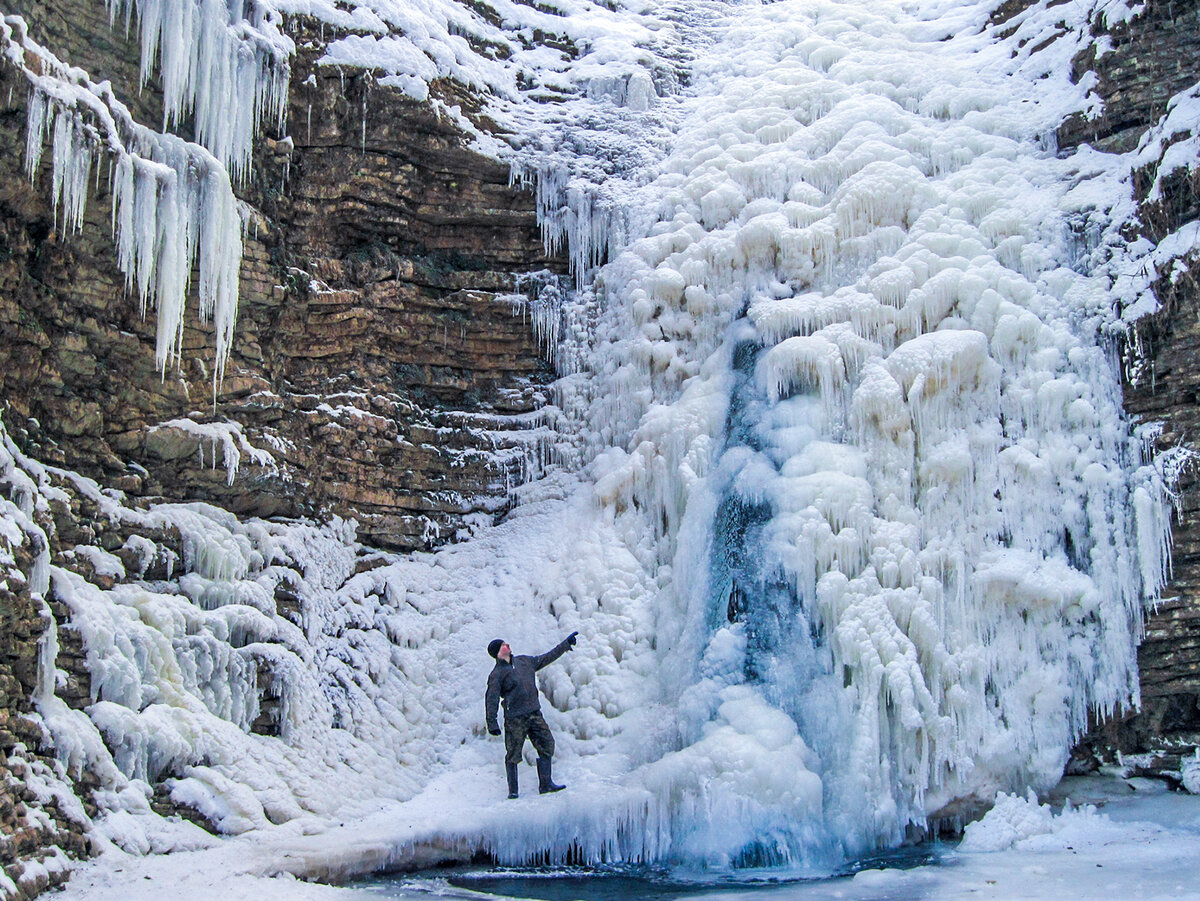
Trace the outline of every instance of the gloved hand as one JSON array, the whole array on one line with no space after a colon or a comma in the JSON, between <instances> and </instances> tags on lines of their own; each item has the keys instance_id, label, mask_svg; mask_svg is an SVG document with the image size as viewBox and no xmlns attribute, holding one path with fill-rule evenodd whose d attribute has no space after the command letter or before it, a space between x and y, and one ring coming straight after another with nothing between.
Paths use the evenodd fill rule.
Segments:
<instances>
[{"instance_id":1,"label":"gloved hand","mask_svg":"<svg viewBox=\"0 0 1200 901\"><path fill-rule=\"evenodd\" d=\"M489 734L493 736L498 736L501 734L501 730L496 726L489 726L488 729Z\"/></svg>"},{"instance_id":2,"label":"gloved hand","mask_svg":"<svg viewBox=\"0 0 1200 901\"><path fill-rule=\"evenodd\" d=\"M567 637L566 641L569 648L574 648L577 642L577 638L578 632L573 632Z\"/></svg>"}]
</instances>

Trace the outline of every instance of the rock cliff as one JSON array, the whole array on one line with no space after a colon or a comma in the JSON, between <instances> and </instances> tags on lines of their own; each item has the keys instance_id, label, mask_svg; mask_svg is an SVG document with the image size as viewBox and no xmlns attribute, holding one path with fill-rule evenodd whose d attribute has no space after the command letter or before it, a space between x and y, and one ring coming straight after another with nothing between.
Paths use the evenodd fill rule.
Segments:
<instances>
[{"instance_id":1,"label":"rock cliff","mask_svg":"<svg viewBox=\"0 0 1200 901\"><path fill-rule=\"evenodd\" d=\"M110 235L109 186L99 178L80 237L60 236L48 200L48 164L32 184L21 176L26 91L11 70L3 74L4 238L0 309L7 335L0 378L9 427L29 451L137 496L208 500L243 514L355 517L365 541L404 551L445 542L473 516L501 514L510 489L537 460L545 385L551 376L514 294L513 272L563 267L544 254L529 192L510 187L508 169L469 150L460 132L428 107L374 83L370 74L315 66L320 44L300 20L291 23L301 50L294 61L287 140L262 140L248 199L255 208L246 238L236 343L224 377L213 389L211 327L193 317L184 325L182 366L158 374L153 353L154 323L125 291ZM32 32L71 61L111 72L120 96L137 98L137 44L115 38L102 11L82 0L60 4L62 18L31 14ZM237 424L232 447L241 464L233 471L224 446L180 422ZM156 100L149 90L138 101L153 121ZM53 24L79 22L68 34L54 35Z\"/></svg>"},{"instance_id":2,"label":"rock cliff","mask_svg":"<svg viewBox=\"0 0 1200 901\"><path fill-rule=\"evenodd\" d=\"M1147 620L1145 638L1139 650L1142 702L1141 712L1128 711L1103 727L1084 747L1106 753L1120 750L1136 771L1172 776L1178 773L1181 756L1188 757L1200 742L1200 508L1199 473L1193 462L1182 470L1173 539L1173 579ZM1075 117L1060 128L1059 143L1064 148L1086 142L1108 152L1135 151L1148 129L1168 112L1168 100L1200 80L1200 6L1195 3L1150 3L1143 14L1131 22L1099 31L1107 37L1112 49L1100 57L1091 51L1074 61L1078 78L1094 71L1098 76L1096 90L1105 102L1101 114L1090 119ZM1163 429L1156 442L1160 451L1180 446L1200 453L1200 414L1196 402L1200 394L1200 324L1197 319L1199 261L1194 251L1153 286L1161 306L1135 328L1132 357L1141 359L1126 381L1126 410L1137 421L1163 423ZM1131 240L1140 235L1157 244L1200 215L1200 171L1185 166L1164 175L1155 197L1151 195L1169 147L1190 137L1188 131L1166 132L1160 151L1152 154L1134 177L1140 225L1128 235Z\"/></svg>"}]
</instances>

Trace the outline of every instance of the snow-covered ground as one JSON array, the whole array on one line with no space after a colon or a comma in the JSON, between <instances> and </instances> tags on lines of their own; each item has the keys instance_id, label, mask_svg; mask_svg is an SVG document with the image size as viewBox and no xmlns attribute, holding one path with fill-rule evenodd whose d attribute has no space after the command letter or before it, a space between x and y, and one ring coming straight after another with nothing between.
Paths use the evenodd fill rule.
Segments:
<instances>
[{"instance_id":1,"label":"snow-covered ground","mask_svg":"<svg viewBox=\"0 0 1200 901\"><path fill-rule=\"evenodd\" d=\"M786 882L775 887L740 890L726 881L723 891L701 881L694 883L710 901L887 901L977 898L1010 901L1061 901L1065 899L1138 899L1142 901L1185 901L1200 897L1195 871L1200 857L1200 797L1170 792L1141 779L1133 792L1123 780L1077 780L1068 792L1077 799L1074 808L1054 814L1048 806L1007 795L985 819L969 827L961 847L944 849L938 864L903 869L885 867L862 870L850 878ZM120 898L130 901L159 901L166 891L177 901L206 901L213 898L253 901L355 901L359 899L480 898L478 890L453 887L443 875L419 874L367 889L330 887L298 881L288 874L309 864L317 871L344 861L387 858L387 846L416 831L398 824L440 815L432 807L414 802L314 836L249 834L212 849L143 858L113 853L78 871L60 897L65 901ZM525 815L537 804L551 817L561 805L576 804L596 786L573 785L562 796L513 803L475 798L478 817ZM462 797L478 787L469 784L452 789ZM463 815L443 807L440 816L455 819ZM577 898L588 898L578 881L573 883ZM546 897L532 883L529 897ZM593 888L604 892L603 878L597 878Z\"/></svg>"},{"instance_id":2,"label":"snow-covered ground","mask_svg":"<svg viewBox=\"0 0 1200 901\"><path fill-rule=\"evenodd\" d=\"M308 11L361 32L331 44L327 64L367 67L422 102L438 76L491 91L498 116L528 141L512 148L476 132L478 144L536 184L547 242L567 241L577 278L537 309L561 366L558 467L517 491L513 514L436 553L397 558L358 545L352 523L244 522L204 504L137 507L118 493L28 459L4 436L4 541L43 548L30 589L66 604L86 650L94 703L80 712L59 699L54 632L46 639L37 709L62 759L32 787L88 819L62 780L85 763L103 781L91 832L106 854L70 890L188 892L333 893L264 877L283 872L344 874L486 848L502 860L662 861L700 865L831 864L889 843L947 806L1053 786L1089 716L1137 701L1135 649L1143 611L1165 578L1171 458L1148 459L1122 412L1115 346L1124 303L1152 307L1137 273L1174 263L1121 236L1133 209L1127 176L1141 156L1054 152L1053 130L1068 112L1095 107L1090 80L1067 77L1095 18L1133 15L1126 3L1035 3L998 30L989 3L811 0L603 5L564 0L556 15L524 4L384 1L349 4L259 2L240 28L261 78L236 83L239 105L270 114L288 50L277 10ZM238 250L199 226L232 219L249 124L203 148L135 126L107 86L59 64L6 19L5 50L34 86L31 162L51 132L56 196L68 226L78 220L96 140L116 159L118 241L131 289L158 301L161 363L171 365L193 256L226 343L235 305L227 266ZM500 803L500 748L483 731L484 647L495 636L537 653L573 630L580 646L544 673L545 708L570 793ZM1180 819L1160 831L1071 813L1054 822L1025 803L1004 800L967 845L997 847L1009 820L1020 850L964 853L952 868L854 877L862 890L930 895L947 879L1013 880L995 860L1104 860L1104 839L1075 842L1084 830L1153 856L1196 844ZM101 579L50 564L42 514L81 494L130 535L118 554L83 546L72 553ZM233 423L201 430L233 476L241 455L268 464ZM234 837L222 841L151 811L152 785ZM278 737L252 733L264 684L281 696ZM184 113L234 77L219 67L178 94ZM195 72L175 44L159 48L166 74ZM545 28L575 42L575 55L532 41ZM198 226L179 247L161 239L180 217ZM212 5L196 6L198 33L211 26ZM215 173L174 195L180 176Z\"/></svg>"}]
</instances>

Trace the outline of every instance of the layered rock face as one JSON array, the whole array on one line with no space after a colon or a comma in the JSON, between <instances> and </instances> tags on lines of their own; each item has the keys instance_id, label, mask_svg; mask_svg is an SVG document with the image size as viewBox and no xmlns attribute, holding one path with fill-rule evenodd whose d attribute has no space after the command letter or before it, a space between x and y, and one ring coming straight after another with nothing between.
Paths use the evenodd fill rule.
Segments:
<instances>
[{"instance_id":1,"label":"layered rock face","mask_svg":"<svg viewBox=\"0 0 1200 901\"><path fill-rule=\"evenodd\" d=\"M24 170L28 85L12 66L0 66L0 413L22 452L125 492L130 505L161 500L207 501L242 515L355 519L364 544L405 551L436 546L478 521L504 515L513 487L537 468L547 432L544 409L552 370L542 358L526 312L514 298L515 272L566 270L544 252L530 192L510 186L508 169L470 150L459 130L426 106L374 83L370 75L319 67L320 35L298 19L288 24L300 50L293 61L287 132L258 142L252 178L237 192L253 207L244 243L236 337L223 380L213 383L214 328L196 317L193 295L182 339L182 363L161 373L155 365L156 316L144 314L116 264L108 168L95 179L81 233L64 235L52 205L47 161L31 182ZM41 647L57 641L57 665L70 682L56 693L80 709L93 702L84 650L52 588L44 604L29 590L38 554L102 587L112 583L72 550L82 544L122 554L130 536L64 477L62 509L39 513L38 527L16 543L0 538L7 564L0 613L0 897L30 897L68 876L67 858L88 853L83 816L33 792L40 771L74 783L83 811L92 815L93 774L63 771L34 711ZM16 1L4 10L25 16L33 37L64 60L110 80L141 121L159 122L162 102L153 80L139 91L137 42L111 27L104 4L83 0ZM266 680L254 732L277 731L278 702ZM177 561L183 558L179 534L154 534L145 538ZM284 591L275 598L282 615L291 617L296 600ZM15 499L20 487L0 472L2 497ZM446 85L446 101L470 107Z\"/></svg>"},{"instance_id":2,"label":"layered rock face","mask_svg":"<svg viewBox=\"0 0 1200 901\"><path fill-rule=\"evenodd\" d=\"M64 616L65 611L36 601L28 589L35 557L42 549L42 535L24 531L18 539L10 535L0 540L0 555L8 559L0 568L3 580L0 590L0 897L31 897L65 880L70 870L67 856L82 857L91 849L82 820L75 812L81 803L94 814L89 795L97 785L90 773L77 773L74 782L81 800L45 796L45 775L56 770L56 755L33 712L33 698L38 692L43 644L52 633L51 616ZM60 662L74 671L72 688L81 702L88 694L82 650L77 636L67 629L58 633ZM1 478L0 484L7 492L14 486Z\"/></svg>"},{"instance_id":3,"label":"layered rock face","mask_svg":"<svg viewBox=\"0 0 1200 901\"><path fill-rule=\"evenodd\" d=\"M154 364L154 316L143 316L114 263L106 173L98 179L82 235L63 237L48 204L48 170L32 185L22 176L26 86L5 71L0 202L4 209L0 310L8 340L0 351L0 390L9 407L5 419L28 451L138 496L207 500L242 514L354 517L366 542L407 551L448 541L472 516L501 514L512 486L537 462L544 388L551 375L513 293L513 273L562 266L545 258L529 194L509 186L507 169L470 151L459 132L430 109L357 75L314 66L321 45L298 20L287 139L261 141L248 199L256 209L246 237L236 338L224 380L212 385L212 329L192 316L185 323L182 364L159 374ZM61 4L62 19L41 12L27 16L35 33L69 62L98 66L148 121L156 121L156 97L148 90L138 99L136 43L115 38L102 7L78 0ZM238 425L218 442L180 420ZM58 21L82 23L65 35L52 32Z\"/></svg>"},{"instance_id":4,"label":"layered rock face","mask_svg":"<svg viewBox=\"0 0 1200 901\"><path fill-rule=\"evenodd\" d=\"M1146 756L1132 763L1140 772L1178 774L1181 756L1189 756L1200 740L1200 480L1195 464L1182 471L1173 539L1173 580L1149 617L1139 655L1143 709L1102 726L1089 745L1104 745ZM1200 6L1194 3L1150 3L1141 16L1108 32L1112 50L1098 58L1090 53L1074 61L1078 75L1093 71L1100 75L1096 90L1106 100L1102 115L1090 120L1079 118L1066 122L1058 135L1063 147L1086 142L1106 151L1125 152L1135 149L1145 131L1167 113L1169 98L1200 80ZM1136 377L1126 383L1126 409L1135 420L1165 424L1157 443L1161 451L1181 445L1200 453L1200 323L1198 312L1200 265L1193 252L1189 266L1179 268L1153 285L1162 308L1139 325L1137 337L1145 360ZM1150 161L1135 177L1142 235L1156 244L1200 215L1200 172L1181 167L1162 180L1158 200L1150 197L1161 159ZM1188 138L1188 134L1167 135L1167 145Z\"/></svg>"}]
</instances>

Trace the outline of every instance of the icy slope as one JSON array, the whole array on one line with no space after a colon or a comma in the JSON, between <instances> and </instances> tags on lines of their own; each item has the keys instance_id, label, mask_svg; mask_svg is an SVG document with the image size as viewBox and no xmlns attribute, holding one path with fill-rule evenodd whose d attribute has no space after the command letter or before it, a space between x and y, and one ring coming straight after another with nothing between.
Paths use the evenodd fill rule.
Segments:
<instances>
[{"instance_id":1,"label":"icy slope","mask_svg":"<svg viewBox=\"0 0 1200 901\"><path fill-rule=\"evenodd\" d=\"M4 536L6 551L29 535L38 535L32 589L70 610L70 626L83 637L93 703L83 710L69 708L57 695L69 677L53 663L58 644L53 627L45 640L43 690L35 700L62 761L61 780L90 768L102 781L95 838L141 852L204 844L203 833L164 823L149 810L152 785L199 811L226 833L241 833L296 819L343 817L418 793L432 773L478 762L482 697L471 703L491 661L478 652L499 629L530 650L559 616L615 643L572 656L546 692L564 712L551 714L567 757L613 751L607 740L620 731L614 699L635 700L650 672L651 660L635 646L648 644L648 613L632 603L646 593L635 561L602 529L568 555L558 538L585 518L586 496L547 483L502 528L442 553L401 560L373 553L354 542L353 525L245 522L208 505L127 506L120 494L25 458L5 435L0 457L6 521L20 526ZM112 551L86 544L51 552L64 510L83 507ZM273 729L260 729L264 690L279 701ZM617 666L612 647L631 647Z\"/></svg>"}]
</instances>

